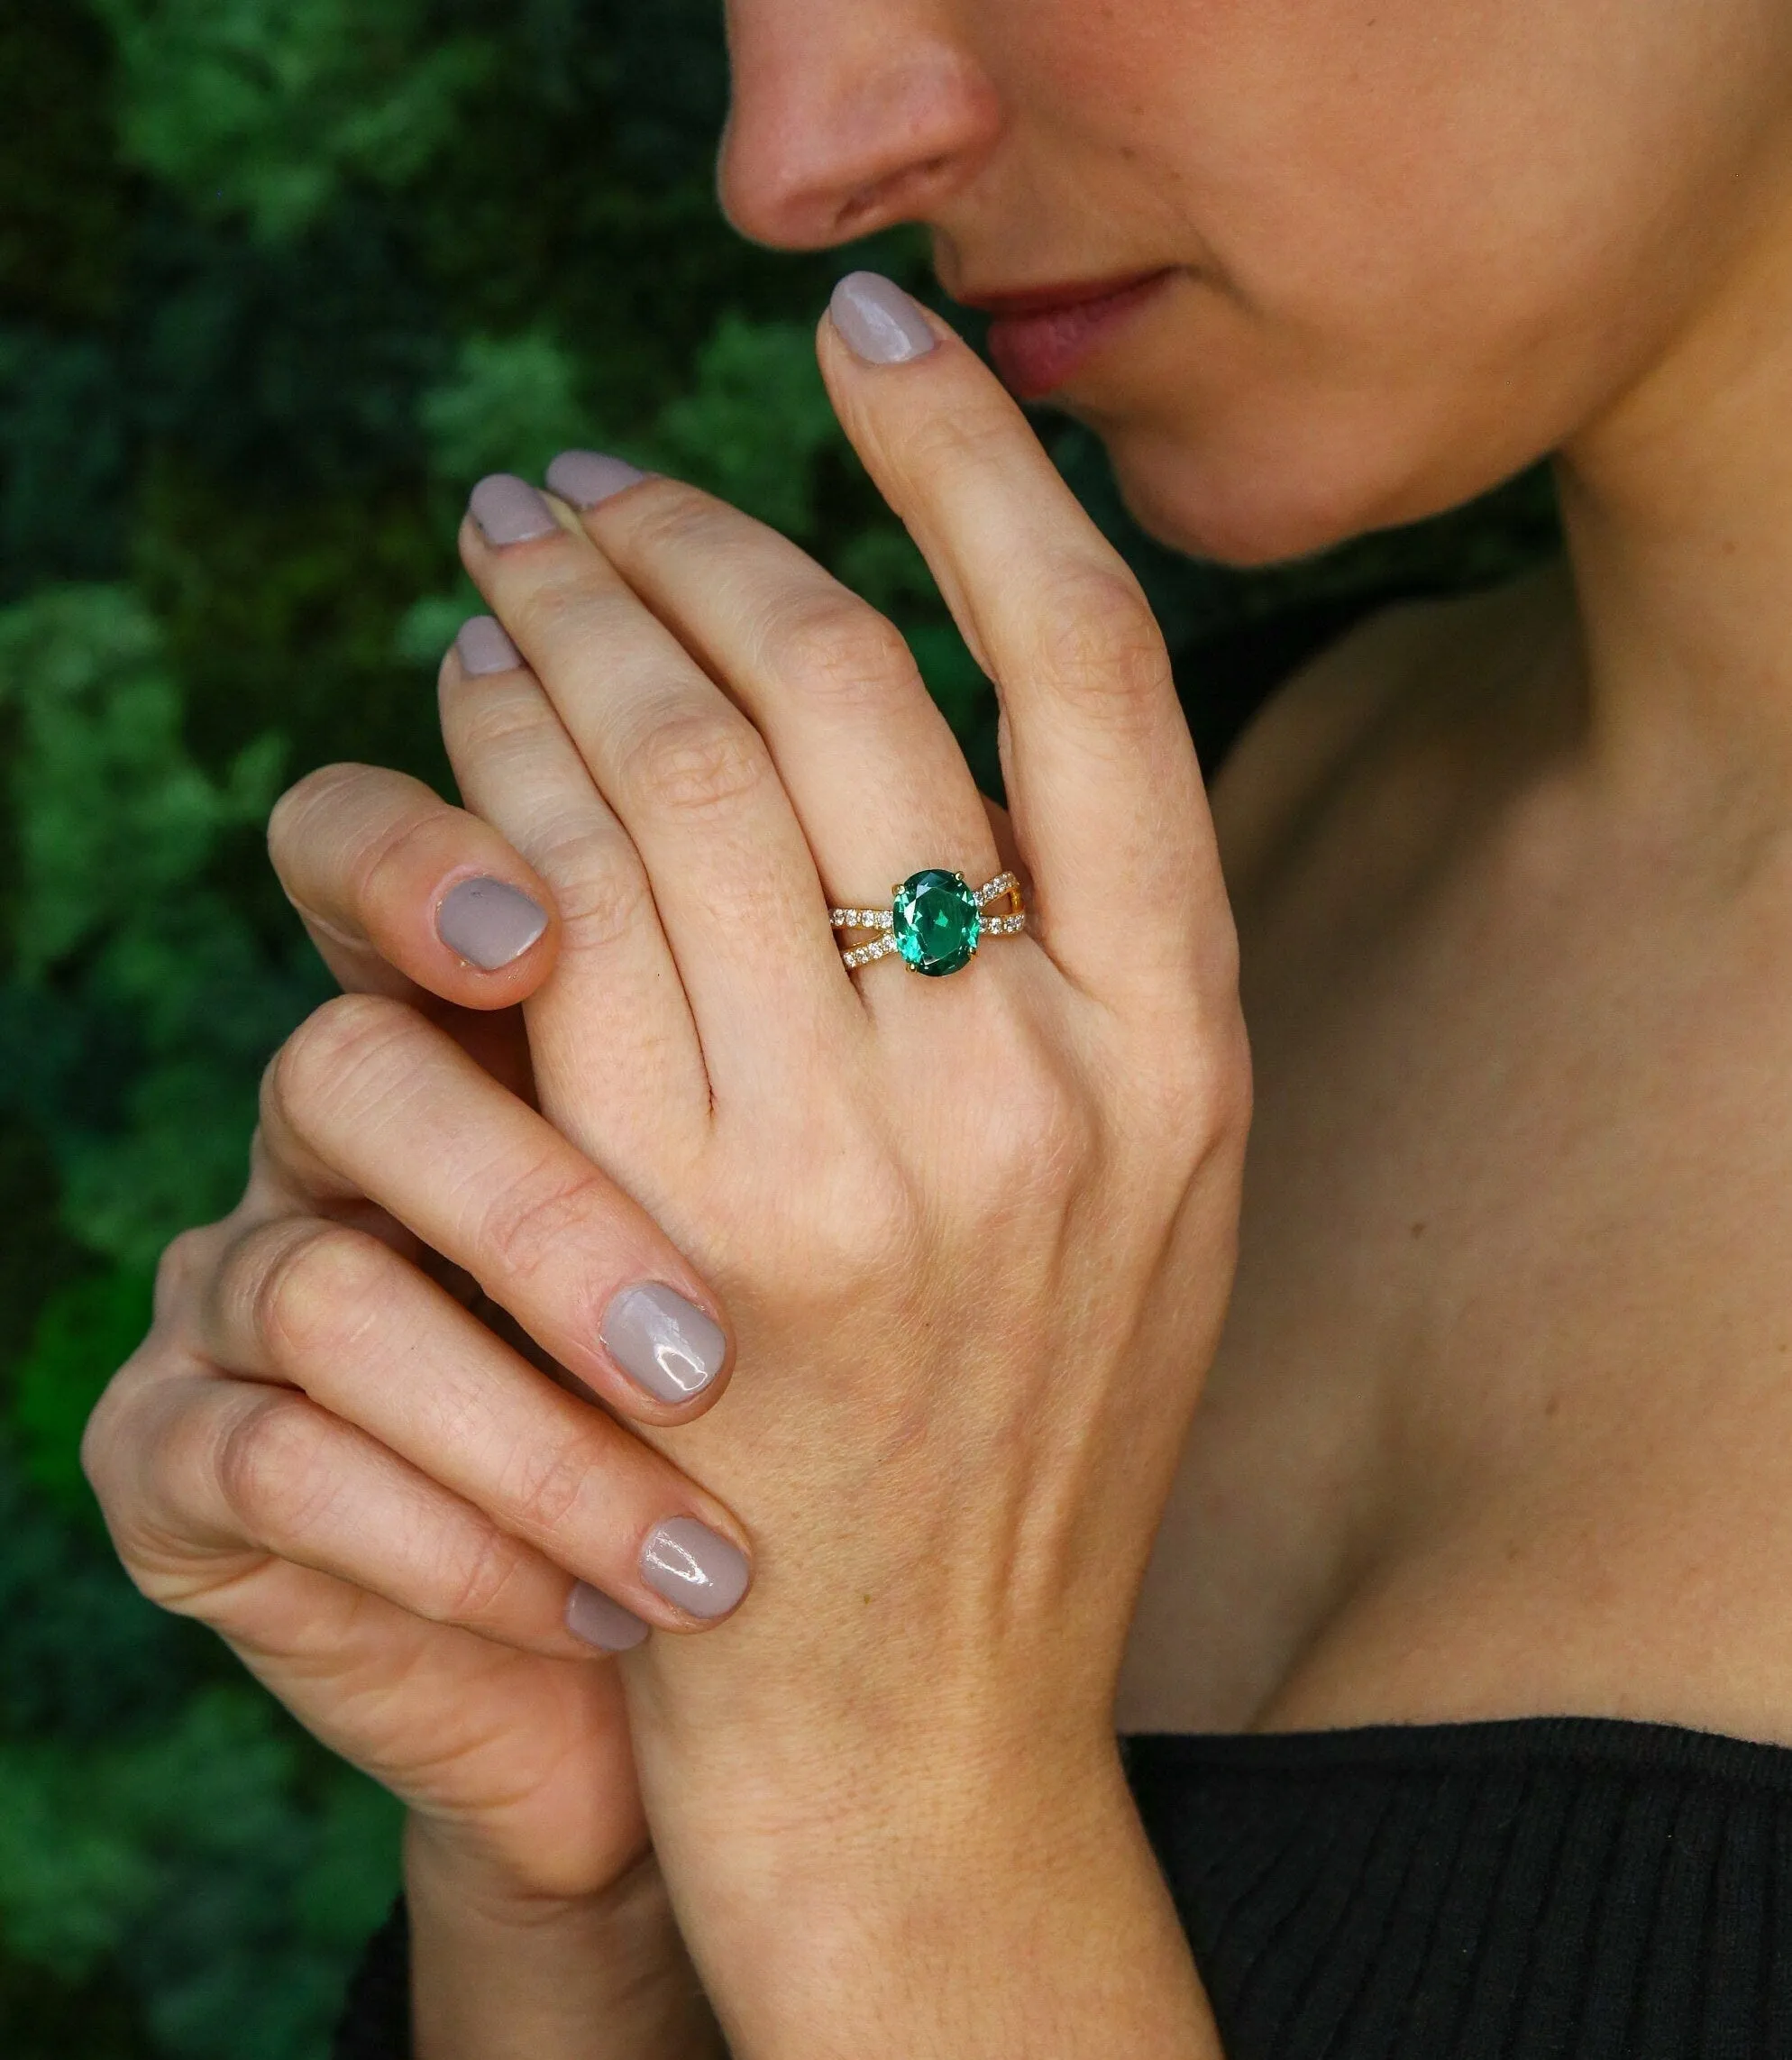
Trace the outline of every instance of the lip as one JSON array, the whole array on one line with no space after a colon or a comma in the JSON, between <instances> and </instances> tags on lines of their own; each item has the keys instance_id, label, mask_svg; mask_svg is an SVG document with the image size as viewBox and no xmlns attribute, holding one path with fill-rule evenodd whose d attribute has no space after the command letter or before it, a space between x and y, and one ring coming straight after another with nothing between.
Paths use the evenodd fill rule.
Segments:
<instances>
[{"instance_id":1,"label":"lip","mask_svg":"<svg viewBox=\"0 0 1792 2060\"><path fill-rule=\"evenodd\" d=\"M1102 280L1061 283L1030 289L961 296L963 303L992 315L987 343L1003 382L1022 400L1039 399L1065 382L1118 325L1157 293L1172 275L1169 268Z\"/></svg>"}]
</instances>

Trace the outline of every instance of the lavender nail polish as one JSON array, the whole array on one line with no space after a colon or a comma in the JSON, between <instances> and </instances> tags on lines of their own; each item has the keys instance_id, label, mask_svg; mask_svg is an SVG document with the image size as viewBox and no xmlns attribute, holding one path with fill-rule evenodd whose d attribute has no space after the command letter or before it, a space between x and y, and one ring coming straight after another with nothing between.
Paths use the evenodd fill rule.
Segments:
<instances>
[{"instance_id":1,"label":"lavender nail polish","mask_svg":"<svg viewBox=\"0 0 1792 2060\"><path fill-rule=\"evenodd\" d=\"M521 667L525 662L518 649L497 618L489 616L474 617L463 625L456 639L456 647L462 671L470 677L486 676Z\"/></svg>"},{"instance_id":2,"label":"lavender nail polish","mask_svg":"<svg viewBox=\"0 0 1792 2060\"><path fill-rule=\"evenodd\" d=\"M479 969L494 971L510 964L540 938L549 924L547 913L531 898L506 883L489 876L462 880L443 899L436 913L436 930L444 945Z\"/></svg>"},{"instance_id":3,"label":"lavender nail polish","mask_svg":"<svg viewBox=\"0 0 1792 2060\"><path fill-rule=\"evenodd\" d=\"M544 479L549 489L565 501L582 510L592 508L649 476L645 472L623 460L599 453L574 450L561 453L549 466Z\"/></svg>"},{"instance_id":4,"label":"lavender nail polish","mask_svg":"<svg viewBox=\"0 0 1792 2060\"><path fill-rule=\"evenodd\" d=\"M603 1652L615 1653L631 1650L642 1643L651 1633L649 1625L589 1583L576 1582L570 1595L565 1612L566 1626L575 1636Z\"/></svg>"},{"instance_id":5,"label":"lavender nail polish","mask_svg":"<svg viewBox=\"0 0 1792 2060\"><path fill-rule=\"evenodd\" d=\"M695 1519L683 1517L668 1520L652 1534L643 1549L641 1565L644 1579L657 1593L694 1617L718 1619L734 1609L745 1593L750 1577L749 1561L736 1547Z\"/></svg>"},{"instance_id":6,"label":"lavender nail polish","mask_svg":"<svg viewBox=\"0 0 1792 2060\"><path fill-rule=\"evenodd\" d=\"M560 526L548 503L535 487L518 476L500 473L489 476L477 483L470 498L470 511L489 545L499 548L536 539L556 532Z\"/></svg>"},{"instance_id":7,"label":"lavender nail polish","mask_svg":"<svg viewBox=\"0 0 1792 2060\"><path fill-rule=\"evenodd\" d=\"M720 1371L726 1356L726 1337L718 1324L699 1308L663 1284L632 1286L617 1294L607 1307L600 1328L601 1343L626 1374L656 1400L681 1403L702 1392Z\"/></svg>"},{"instance_id":8,"label":"lavender nail polish","mask_svg":"<svg viewBox=\"0 0 1792 2060\"><path fill-rule=\"evenodd\" d=\"M855 354L867 362L882 365L909 362L933 351L937 339L915 301L891 280L870 271L856 271L845 276L836 287L828 307L834 326Z\"/></svg>"}]
</instances>

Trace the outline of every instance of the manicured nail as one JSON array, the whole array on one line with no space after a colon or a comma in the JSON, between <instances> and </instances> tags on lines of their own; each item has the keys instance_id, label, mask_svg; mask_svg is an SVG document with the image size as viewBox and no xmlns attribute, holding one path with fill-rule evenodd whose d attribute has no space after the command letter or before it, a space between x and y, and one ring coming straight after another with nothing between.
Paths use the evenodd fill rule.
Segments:
<instances>
[{"instance_id":1,"label":"manicured nail","mask_svg":"<svg viewBox=\"0 0 1792 2060\"><path fill-rule=\"evenodd\" d=\"M565 1611L565 1625L575 1636L603 1652L619 1653L635 1648L648 1637L651 1626L588 1583L579 1581L573 1586Z\"/></svg>"},{"instance_id":2,"label":"manicured nail","mask_svg":"<svg viewBox=\"0 0 1792 2060\"><path fill-rule=\"evenodd\" d=\"M476 485L470 498L470 510L489 545L501 547L539 538L559 530L559 524L550 506L536 488L519 477L503 473L488 476Z\"/></svg>"},{"instance_id":3,"label":"manicured nail","mask_svg":"<svg viewBox=\"0 0 1792 2060\"><path fill-rule=\"evenodd\" d=\"M583 511L593 508L648 477L644 471L618 458L593 452L574 450L562 453L553 461L545 475L546 485L560 498Z\"/></svg>"},{"instance_id":4,"label":"manicured nail","mask_svg":"<svg viewBox=\"0 0 1792 2060\"><path fill-rule=\"evenodd\" d=\"M916 302L891 280L870 271L855 271L837 283L829 304L833 324L850 349L861 359L874 364L892 364L919 358L934 349L937 340Z\"/></svg>"},{"instance_id":5,"label":"manicured nail","mask_svg":"<svg viewBox=\"0 0 1792 2060\"><path fill-rule=\"evenodd\" d=\"M674 1518L659 1526L645 1542L641 1561L643 1578L658 1594L695 1617L709 1619L722 1617L736 1607L745 1592L750 1576L749 1562L736 1546L693 1518Z\"/></svg>"},{"instance_id":6,"label":"manicured nail","mask_svg":"<svg viewBox=\"0 0 1792 2060\"><path fill-rule=\"evenodd\" d=\"M606 1311L600 1329L601 1342L626 1374L654 1398L668 1403L682 1402L703 1391L720 1371L726 1353L726 1337L718 1324L704 1312L665 1286L655 1284L627 1287L615 1296Z\"/></svg>"},{"instance_id":7,"label":"manicured nail","mask_svg":"<svg viewBox=\"0 0 1792 2060\"><path fill-rule=\"evenodd\" d=\"M526 663L517 646L498 621L491 616L474 617L463 625L456 639L456 648L463 673L470 676L484 676L518 668Z\"/></svg>"},{"instance_id":8,"label":"manicured nail","mask_svg":"<svg viewBox=\"0 0 1792 2060\"><path fill-rule=\"evenodd\" d=\"M462 880L444 898L436 912L436 929L443 942L460 957L482 970L497 970L513 962L544 933L549 916L532 898L505 883L489 876Z\"/></svg>"}]
</instances>

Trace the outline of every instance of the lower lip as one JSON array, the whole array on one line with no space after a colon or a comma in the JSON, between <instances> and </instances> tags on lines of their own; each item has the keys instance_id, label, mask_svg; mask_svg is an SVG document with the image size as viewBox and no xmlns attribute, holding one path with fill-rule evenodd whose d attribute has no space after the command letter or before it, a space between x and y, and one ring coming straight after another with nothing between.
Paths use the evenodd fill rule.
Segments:
<instances>
[{"instance_id":1,"label":"lower lip","mask_svg":"<svg viewBox=\"0 0 1792 2060\"><path fill-rule=\"evenodd\" d=\"M1020 400L1039 399L1063 385L1124 320L1165 287L1170 275L1166 271L1098 298L1022 315L999 316L988 331L988 348L1003 381Z\"/></svg>"}]
</instances>

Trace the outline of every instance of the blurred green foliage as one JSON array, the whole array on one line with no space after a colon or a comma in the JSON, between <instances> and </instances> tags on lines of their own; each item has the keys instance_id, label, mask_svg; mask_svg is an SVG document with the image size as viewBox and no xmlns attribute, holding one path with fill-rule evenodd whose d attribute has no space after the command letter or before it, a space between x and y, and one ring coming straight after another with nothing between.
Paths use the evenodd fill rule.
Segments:
<instances>
[{"instance_id":1,"label":"blurred green foliage","mask_svg":"<svg viewBox=\"0 0 1792 2060\"><path fill-rule=\"evenodd\" d=\"M747 248L718 219L709 169L727 87L715 0L0 0L0 725L6 801L0 875L0 2048L13 2060L318 2060L346 1967L396 1881L394 1808L305 1738L205 1634L142 1605L113 1562L77 1462L80 1426L100 1387L143 1330L154 1255L173 1231L226 1208L240 1180L259 1067L287 1028L326 991L260 855L260 824L280 782L332 757L378 758L444 782L429 673L472 600L452 545L466 489L486 469L535 471L567 443L605 447L710 486L785 530L901 622L985 783L995 782L991 698L906 537L873 496L829 417L812 360L812 323L838 270L868 260L926 291L919 244L898 234L846 255L782 258ZM1140 570L1176 654L1198 741L1216 751L1278 673L1381 595L1495 578L1550 542L1552 509L1534 479L1458 517L1300 566L1243 578L1175 558L1130 529L1092 438L1043 420L1057 462Z\"/></svg>"}]
</instances>

